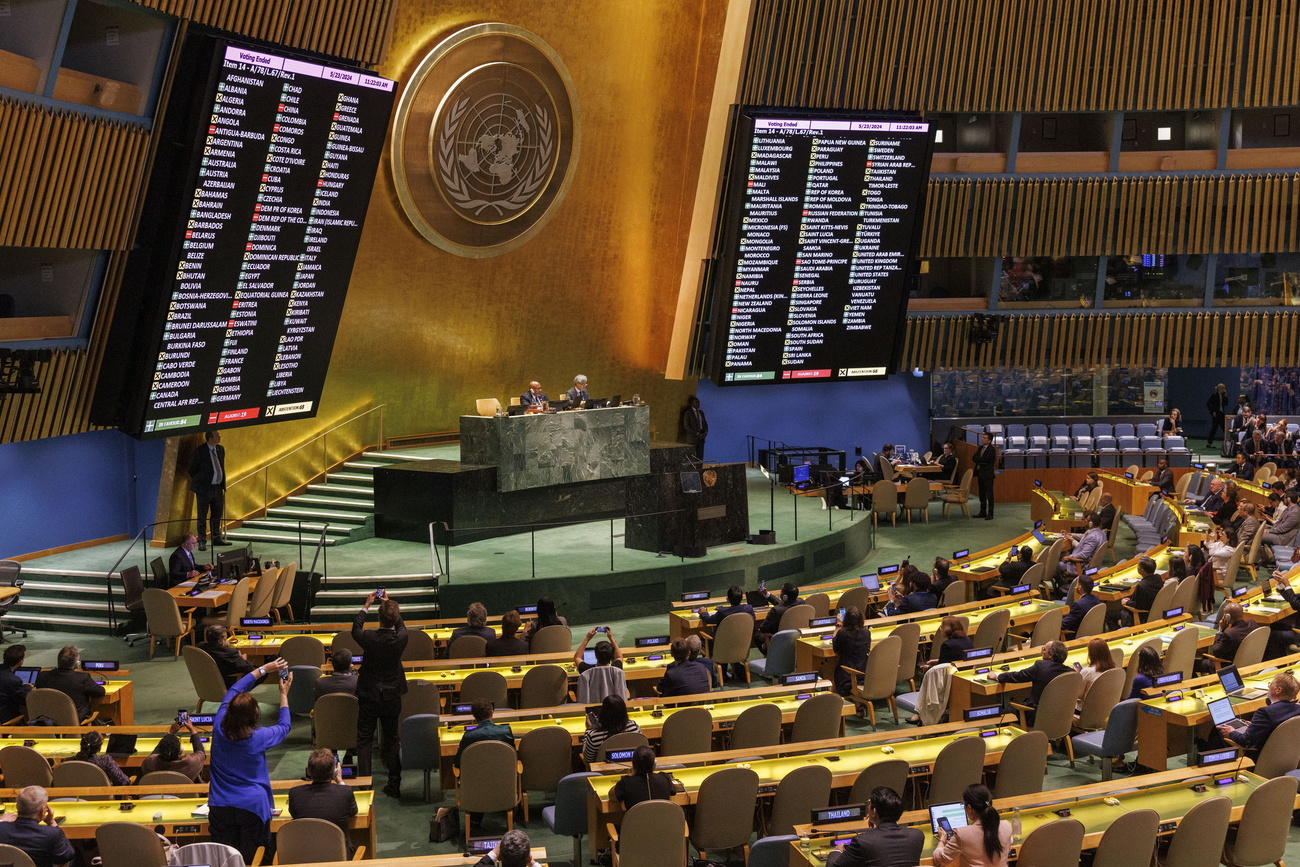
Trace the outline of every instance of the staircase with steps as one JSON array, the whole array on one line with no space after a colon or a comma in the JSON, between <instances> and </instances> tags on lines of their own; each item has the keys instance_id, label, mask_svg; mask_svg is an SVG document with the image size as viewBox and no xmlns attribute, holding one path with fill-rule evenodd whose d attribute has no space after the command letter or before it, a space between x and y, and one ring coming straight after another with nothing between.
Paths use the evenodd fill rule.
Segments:
<instances>
[{"instance_id":1,"label":"staircase with steps","mask_svg":"<svg viewBox=\"0 0 1300 867\"><path fill-rule=\"evenodd\" d=\"M284 505L271 507L265 517L247 520L239 529L229 530L225 535L234 543L263 542L297 545L300 532L305 541L315 541L327 521L326 546L335 546L374 537L374 468L408 461L431 459L392 451L369 451L343 465L338 471L329 473L324 484L309 484L303 492L289 497Z\"/></svg>"},{"instance_id":2,"label":"staircase with steps","mask_svg":"<svg viewBox=\"0 0 1300 867\"><path fill-rule=\"evenodd\" d=\"M317 593L311 613L311 621L320 623L339 622L350 622L355 616L366 596L381 586L387 595L399 602L404 620L420 620L440 617L437 593L430 573L408 575L385 575L361 577L331 576Z\"/></svg>"}]
</instances>

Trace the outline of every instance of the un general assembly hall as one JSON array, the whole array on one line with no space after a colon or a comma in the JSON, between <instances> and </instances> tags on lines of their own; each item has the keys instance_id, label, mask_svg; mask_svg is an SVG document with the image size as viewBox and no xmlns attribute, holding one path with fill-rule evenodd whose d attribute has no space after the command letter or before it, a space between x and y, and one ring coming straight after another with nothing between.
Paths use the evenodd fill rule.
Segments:
<instances>
[{"instance_id":1,"label":"un general assembly hall","mask_svg":"<svg viewBox=\"0 0 1300 867\"><path fill-rule=\"evenodd\" d=\"M1300 71L1300 0L0 0L0 862L18 867L229 867L396 859L399 867L1075 867L1259 867L1300 860Z\"/></svg>"}]
</instances>

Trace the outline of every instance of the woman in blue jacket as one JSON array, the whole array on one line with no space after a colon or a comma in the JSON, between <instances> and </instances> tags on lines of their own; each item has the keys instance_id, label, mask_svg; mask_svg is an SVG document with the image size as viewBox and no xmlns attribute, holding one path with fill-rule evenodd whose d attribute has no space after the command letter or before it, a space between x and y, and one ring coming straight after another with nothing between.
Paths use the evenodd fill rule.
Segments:
<instances>
[{"instance_id":1,"label":"woman in blue jacket","mask_svg":"<svg viewBox=\"0 0 1300 867\"><path fill-rule=\"evenodd\" d=\"M247 863L252 863L258 846L269 846L272 795L265 753L285 740L290 730L290 715L287 699L292 674L279 681L280 697L278 724L265 728L258 726L260 712L258 703L250 691L261 678L269 674L275 677L288 668L284 659L277 659L241 677L225 695L214 719L209 794L209 823L212 841L237 848Z\"/></svg>"}]
</instances>

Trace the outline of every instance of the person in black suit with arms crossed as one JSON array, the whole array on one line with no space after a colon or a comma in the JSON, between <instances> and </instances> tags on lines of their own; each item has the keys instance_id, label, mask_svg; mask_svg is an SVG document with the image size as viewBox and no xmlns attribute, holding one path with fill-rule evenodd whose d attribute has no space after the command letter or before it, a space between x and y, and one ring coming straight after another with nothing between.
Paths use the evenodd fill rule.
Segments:
<instances>
[{"instance_id":1,"label":"person in black suit with arms crossed","mask_svg":"<svg viewBox=\"0 0 1300 867\"><path fill-rule=\"evenodd\" d=\"M992 521L994 514L994 492L993 488L997 462L997 450L993 444L991 434L985 433L981 435L981 444L973 457L975 476L979 483L979 493L980 511L975 517Z\"/></svg>"},{"instance_id":2,"label":"person in black suit with arms crossed","mask_svg":"<svg viewBox=\"0 0 1300 867\"><path fill-rule=\"evenodd\" d=\"M359 776L371 776L372 753L376 724L381 728L381 757L388 769L388 781L383 790L384 794L394 798L400 797L401 773L399 745L399 719L403 695L408 690L401 659L408 640L407 629L402 620L398 602L384 597L379 606L379 628L375 630L364 629L370 607L384 591L375 591L368 595L362 608L355 617L351 631L352 637L364 651L357 679L356 693L359 703L357 742L358 772Z\"/></svg>"},{"instance_id":3,"label":"person in black suit with arms crossed","mask_svg":"<svg viewBox=\"0 0 1300 867\"><path fill-rule=\"evenodd\" d=\"M705 415L701 409L698 397L692 395L688 401L688 406L683 409L681 417L681 427L687 443L695 447L696 456L701 462L704 458L705 439L708 433L708 424Z\"/></svg>"},{"instance_id":4,"label":"person in black suit with arms crossed","mask_svg":"<svg viewBox=\"0 0 1300 867\"><path fill-rule=\"evenodd\" d=\"M169 577L170 585L174 586L188 580L196 578L205 573L211 573L214 568L213 564L198 564L193 554L199 544L197 536L192 533L187 533L183 538L181 545L173 552L169 559Z\"/></svg>"},{"instance_id":5,"label":"person in black suit with arms crossed","mask_svg":"<svg viewBox=\"0 0 1300 867\"><path fill-rule=\"evenodd\" d=\"M213 546L228 544L221 536L221 522L224 516L224 497L226 486L225 449L220 443L220 431L206 431L205 442L192 452L188 465L188 473L190 477L190 488L196 497L197 512L198 550L206 551L208 534L205 528L205 517L207 517Z\"/></svg>"}]
</instances>

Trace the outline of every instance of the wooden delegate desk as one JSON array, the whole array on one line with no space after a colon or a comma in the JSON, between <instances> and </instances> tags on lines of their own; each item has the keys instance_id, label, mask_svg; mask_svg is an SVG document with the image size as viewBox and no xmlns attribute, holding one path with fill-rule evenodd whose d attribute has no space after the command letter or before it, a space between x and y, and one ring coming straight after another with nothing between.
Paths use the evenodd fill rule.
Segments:
<instances>
[{"instance_id":1,"label":"wooden delegate desk","mask_svg":"<svg viewBox=\"0 0 1300 867\"><path fill-rule=\"evenodd\" d=\"M968 632L973 635L980 622L995 610L1008 609L1011 613L1010 628L1032 630L1034 624L1049 611L1064 607L1063 603L1039 598L1027 592L1013 596L967 603L960 605L868 621L873 645L886 637L901 623L915 622L920 625L922 646L927 646L945 616L966 616L969 620ZM802 630L802 635L796 642L796 671L818 670L824 677L830 678L839 659L832 646L834 627L825 627L812 630Z\"/></svg>"},{"instance_id":2,"label":"wooden delegate desk","mask_svg":"<svg viewBox=\"0 0 1300 867\"><path fill-rule=\"evenodd\" d=\"M759 704L774 704L781 710L783 726L792 724L799 707L807 697L829 691L832 685L825 680L814 683L788 687L736 690L670 698L633 700L628 703L629 719L637 723L643 733L653 744L661 737L663 725L674 711L692 706L706 708L711 713L714 733L731 729L742 712ZM523 711L495 713L492 722L509 724L516 739L536 728L560 726L570 733L572 746L577 747L586 728L586 711L596 706L573 704L546 709L531 709ZM474 722L470 716L452 716L441 719L439 728L440 774L442 789L454 787L451 766L465 728ZM844 701L841 711L841 732L844 718L855 712L852 704ZM697 704L703 698L707 703Z\"/></svg>"},{"instance_id":3,"label":"wooden delegate desk","mask_svg":"<svg viewBox=\"0 0 1300 867\"><path fill-rule=\"evenodd\" d=\"M1031 531L1003 543L983 550L972 555L953 562L949 572L950 576L967 582L966 597L968 601L973 600L979 585L996 580L999 576L998 567L1009 559L1011 548L1029 546L1036 557L1055 540L1046 537L1046 544L1040 543Z\"/></svg>"},{"instance_id":4,"label":"wooden delegate desk","mask_svg":"<svg viewBox=\"0 0 1300 867\"><path fill-rule=\"evenodd\" d=\"M1171 536L1176 538L1178 544L1185 547L1191 544L1202 545L1209 536L1213 528L1212 516L1180 502L1170 497L1166 502L1173 510L1176 516L1175 526Z\"/></svg>"},{"instance_id":5,"label":"wooden delegate desk","mask_svg":"<svg viewBox=\"0 0 1300 867\"><path fill-rule=\"evenodd\" d=\"M1111 494L1113 503L1117 509L1121 509L1126 513L1140 515L1144 513L1150 496L1159 493L1160 489L1137 478L1127 478L1122 470L1116 471L1099 471L1098 476L1102 483L1104 492Z\"/></svg>"},{"instance_id":6,"label":"wooden delegate desk","mask_svg":"<svg viewBox=\"0 0 1300 867\"><path fill-rule=\"evenodd\" d=\"M1191 679L1157 690L1146 690L1145 694L1152 697L1141 702L1137 719L1138 764L1157 770L1164 770L1171 755L1186 754L1189 765L1194 761L1196 729L1203 728L1203 733L1208 734L1210 718L1206 703L1226 696L1215 674ZM1265 690L1276 673L1300 663L1300 653L1263 662L1240 670L1245 688ZM1251 713L1268 703L1265 695L1254 698L1232 698L1232 705L1238 716Z\"/></svg>"},{"instance_id":7,"label":"wooden delegate desk","mask_svg":"<svg viewBox=\"0 0 1300 867\"><path fill-rule=\"evenodd\" d=\"M1015 809L1019 807L1023 837L1015 843L1009 856L1013 862L1018 856L1018 844L1037 828L1061 818L1056 811L1065 807L1084 827L1083 849L1093 849L1099 844L1103 834L1118 817L1135 810L1152 809L1160 816L1160 836L1170 835L1190 810L1198 803L1215 797L1227 797L1232 803L1230 821L1239 822L1248 797L1268 780L1232 764L1214 767L1182 769L1132 778L1122 784L1137 790L1119 792L1116 781L1053 790L994 801L1003 819L1010 819ZM866 828L865 821L858 821L823 825L795 825L794 833L809 837L806 851L800 847L800 841L791 841L790 867L823 867L834 844L847 841ZM921 865L933 864L932 855L938 840L929 829L929 817L927 811L913 811L904 814L899 824L920 827L925 831ZM1205 792L1192 791L1192 778L1209 778L1228 781L1223 785L1207 784Z\"/></svg>"},{"instance_id":8,"label":"wooden delegate desk","mask_svg":"<svg viewBox=\"0 0 1300 867\"><path fill-rule=\"evenodd\" d=\"M212 584L209 589L194 594L197 583L195 580L188 580L175 585L166 591L177 600L179 607L183 609L190 608L214 609L228 604L237 582L227 581ZM257 584L260 576L244 576L250 579L249 593L250 597Z\"/></svg>"},{"instance_id":9,"label":"wooden delegate desk","mask_svg":"<svg viewBox=\"0 0 1300 867\"><path fill-rule=\"evenodd\" d=\"M846 748L834 753L793 755L740 763L727 762L678 768L670 772L685 790L670 799L683 806L695 804L703 781L713 773L731 767L748 767L757 773L759 799L770 798L783 778L800 767L819 764L832 772L832 788L850 788L866 767L884 761L901 759L910 763L909 775L915 777L928 775L941 750L956 739L982 736L978 730L959 733L939 735L888 744ZM624 811L621 803L613 801L609 793L624 773L589 777L588 824L593 850L609 846L605 822L617 823ZM1002 753L1014 738L1024 732L1020 728L1002 727L983 739L985 744L985 767L994 767L999 763ZM814 741L796 745L810 750L826 742ZM732 752L737 757L744 753L755 755L754 749ZM881 734L896 737L906 733L895 731ZM726 754L714 754L715 761Z\"/></svg>"},{"instance_id":10,"label":"wooden delegate desk","mask_svg":"<svg viewBox=\"0 0 1300 867\"><path fill-rule=\"evenodd\" d=\"M149 826L180 845L209 838L209 825L206 813L195 816L194 811L207 804L207 796L139 800L133 810L121 810L124 801L115 799L118 795L128 793L131 787L115 787L100 800L62 801L50 804L56 816L64 818L60 826L70 840L93 840L99 826L111 822L124 822ZM372 791L353 788L359 813L349 820L349 836L355 845L366 847L366 858L373 858L376 826ZM304 781L273 781L273 787L282 789L273 793L274 810L281 811L271 819L271 831L275 832L289 821L287 789ZM77 789L56 790L52 793L82 791ZM281 787L277 783L290 784Z\"/></svg>"},{"instance_id":11,"label":"wooden delegate desk","mask_svg":"<svg viewBox=\"0 0 1300 867\"><path fill-rule=\"evenodd\" d=\"M74 758L80 748L79 737L88 731L88 727L20 726L2 726L0 730L0 747L23 745L31 746L52 764ZM163 734L169 731L169 725L138 726L123 724L107 729L96 729L104 735L106 747L108 737L113 734L133 734L137 736L135 752L128 756L111 755L115 762L125 770L138 770L144 758L152 753L157 746ZM181 730L178 734L182 741L182 752L189 753L189 731ZM210 728L199 728L199 735L210 738Z\"/></svg>"},{"instance_id":12,"label":"wooden delegate desk","mask_svg":"<svg viewBox=\"0 0 1300 867\"><path fill-rule=\"evenodd\" d=\"M1055 532L1068 532L1085 524L1085 510L1078 500L1059 491L1050 491L1041 487L1035 487L1030 497L1031 519L1036 522L1042 521L1045 529Z\"/></svg>"},{"instance_id":13,"label":"wooden delegate desk","mask_svg":"<svg viewBox=\"0 0 1300 867\"><path fill-rule=\"evenodd\" d=\"M670 639L684 638L695 633L702 637L711 636L713 627L705 624L694 609L701 608L716 609L729 603L724 597L683 603L675 603L675 608L668 613ZM800 588L804 598L813 594L824 593L828 596L831 610L835 609L843 594L854 588L862 586L860 577ZM876 604L887 600L889 580L884 580L879 590L870 594L871 603ZM756 623L761 624L771 607L755 608Z\"/></svg>"},{"instance_id":14,"label":"wooden delegate desk","mask_svg":"<svg viewBox=\"0 0 1300 867\"><path fill-rule=\"evenodd\" d=\"M1004 665L1010 672L1028 667L1041 657L1041 647L995 656L990 659L960 662L951 679L949 714L955 716L972 707L986 706L998 703L1004 693L1025 691L1031 688L1031 683L1002 683L995 680ZM1198 633L1198 649L1212 646L1215 630L1192 623L1190 615L1185 614L1176 618L1138 625L1097 636L1090 636L1066 642L1068 651L1066 665L1087 664L1087 644L1094 637L1104 637L1112 649L1119 647L1124 655L1123 665L1127 665L1130 656L1148 640L1158 638L1167 646L1179 628L1197 629ZM978 674L979 669L992 669L985 675Z\"/></svg>"},{"instance_id":15,"label":"wooden delegate desk","mask_svg":"<svg viewBox=\"0 0 1300 867\"><path fill-rule=\"evenodd\" d=\"M1168 570L1170 557L1175 554L1185 554L1184 549L1174 548L1162 544L1093 575L1094 585L1093 593L1112 610L1119 610L1120 600L1130 596L1133 588L1140 580L1137 568L1139 561L1145 557L1149 557L1155 561L1157 572L1164 572Z\"/></svg>"}]
</instances>

